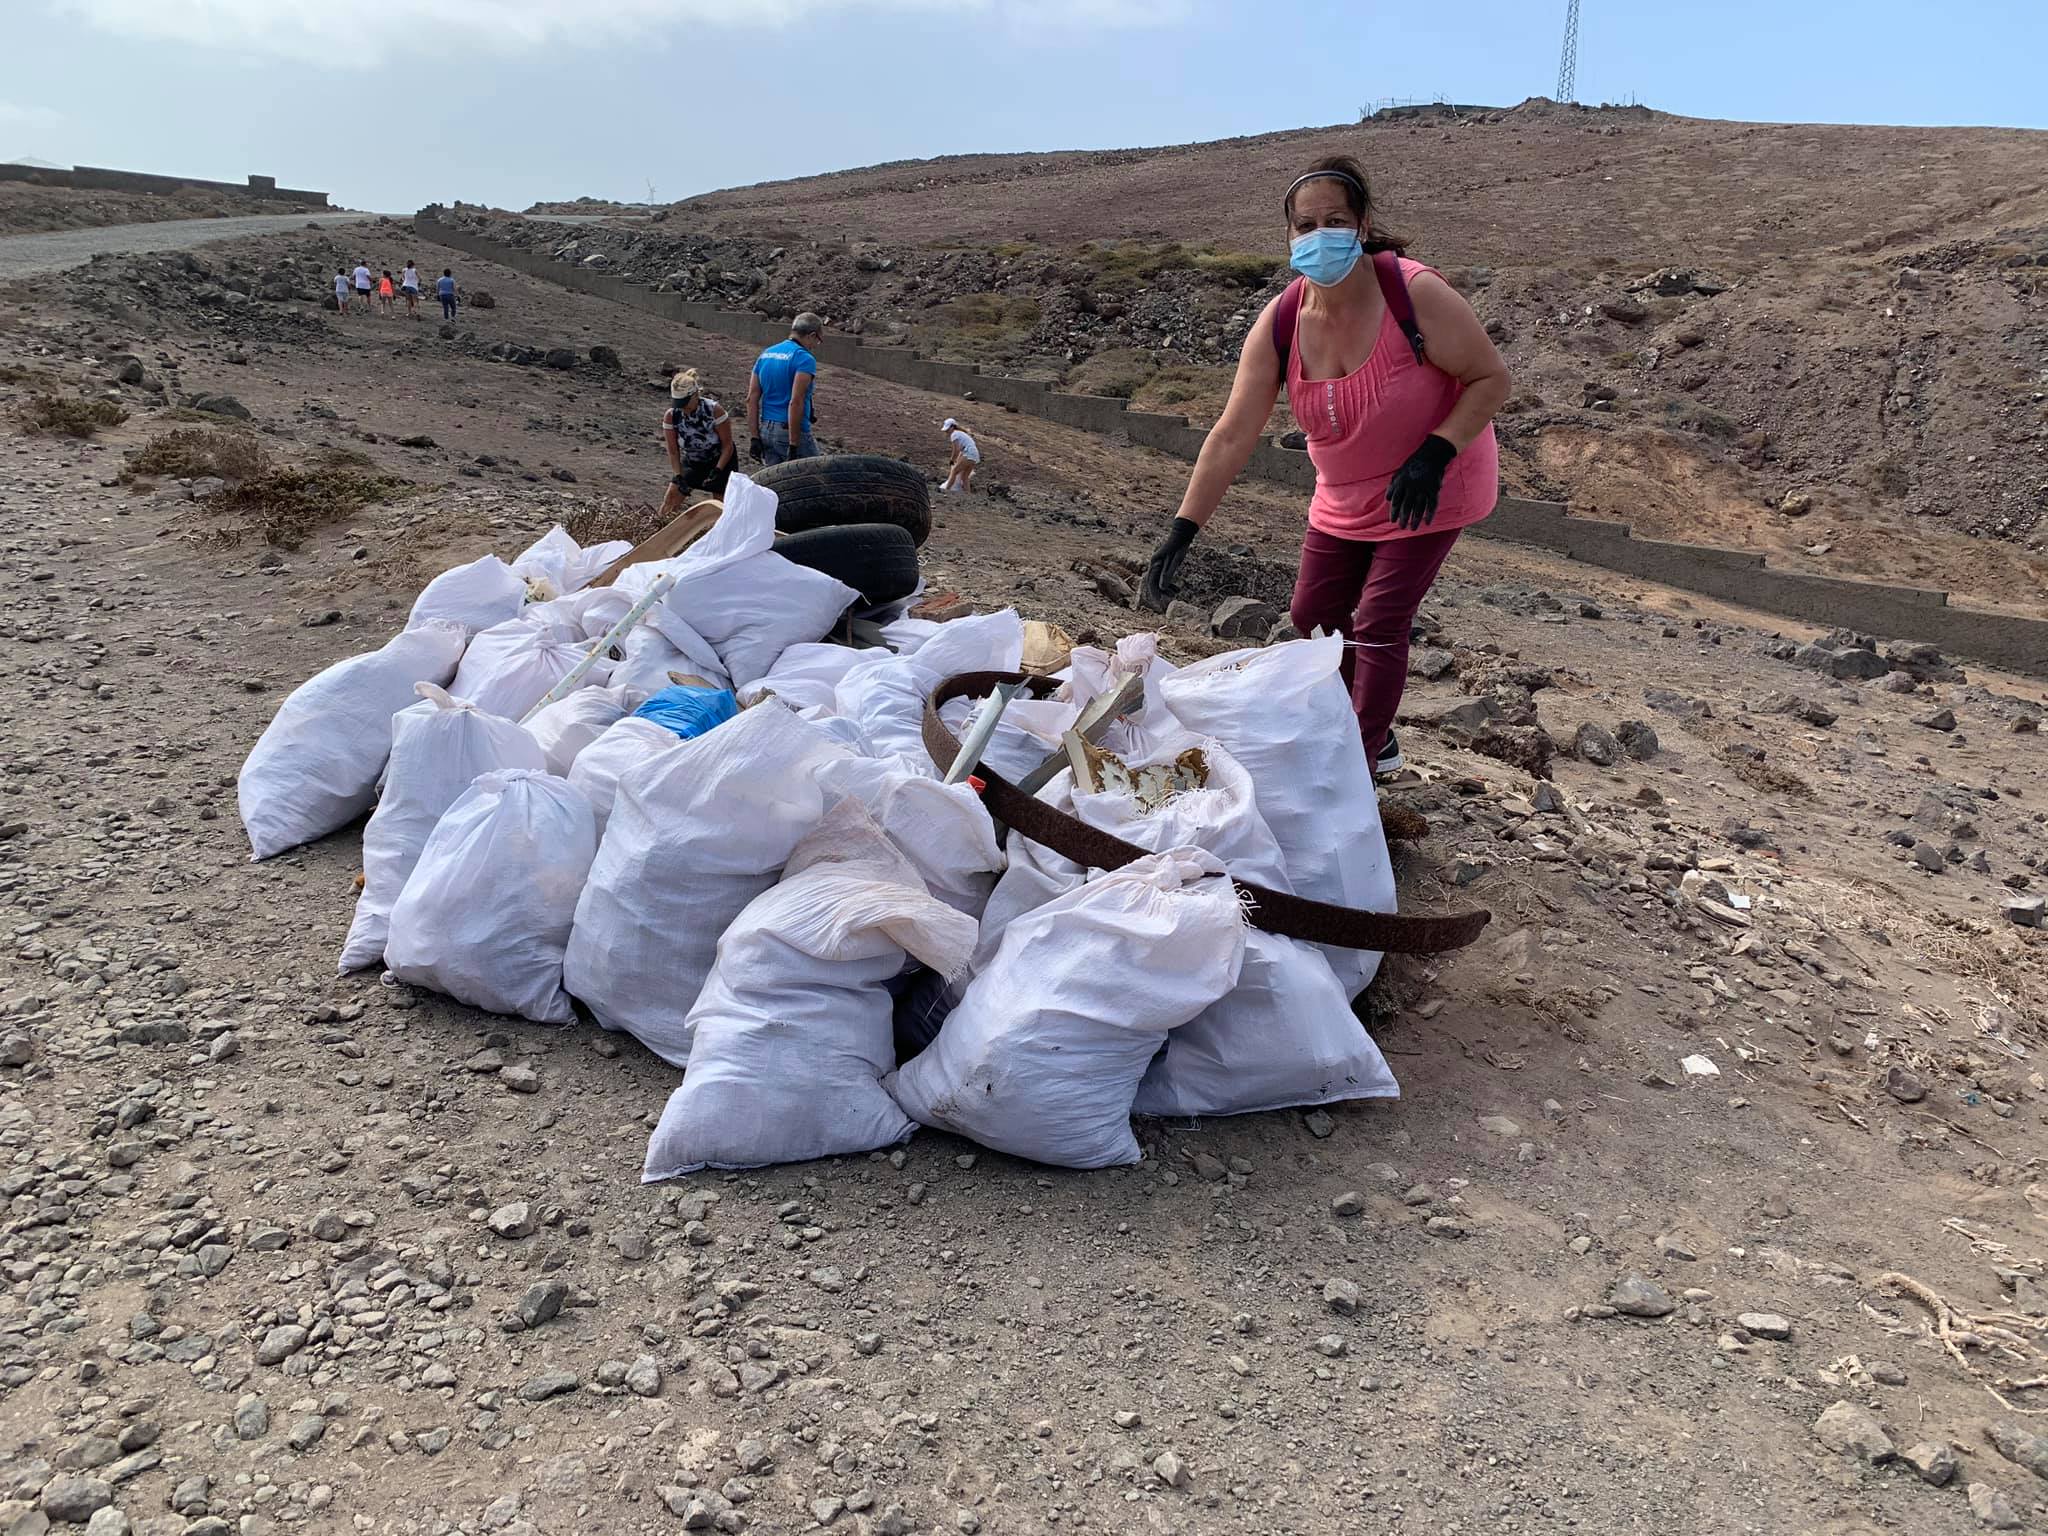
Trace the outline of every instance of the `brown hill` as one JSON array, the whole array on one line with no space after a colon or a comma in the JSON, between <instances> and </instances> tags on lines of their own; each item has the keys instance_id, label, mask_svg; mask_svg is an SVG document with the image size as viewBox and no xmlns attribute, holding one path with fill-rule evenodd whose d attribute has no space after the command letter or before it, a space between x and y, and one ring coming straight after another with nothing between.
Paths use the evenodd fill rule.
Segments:
<instances>
[{"instance_id":1,"label":"brown hill","mask_svg":"<svg viewBox=\"0 0 2048 1536\"><path fill-rule=\"evenodd\" d=\"M948 157L719 192L674 205L665 216L592 228L499 225L506 237L771 314L816 307L847 328L908 340L925 349L1209 419L1220 406L1243 331L1285 273L1279 194L1302 165L1327 152L1355 152L1371 170L1387 221L1466 292L1499 338L1519 387L1502 427L1509 483L1633 522L1646 533L1768 548L1781 562L1946 585L1986 601L2035 606L2048 586L2048 141L2043 132L1727 123L1624 109L1565 108L1541 100L1474 116L1394 119L1163 149Z\"/></svg>"}]
</instances>

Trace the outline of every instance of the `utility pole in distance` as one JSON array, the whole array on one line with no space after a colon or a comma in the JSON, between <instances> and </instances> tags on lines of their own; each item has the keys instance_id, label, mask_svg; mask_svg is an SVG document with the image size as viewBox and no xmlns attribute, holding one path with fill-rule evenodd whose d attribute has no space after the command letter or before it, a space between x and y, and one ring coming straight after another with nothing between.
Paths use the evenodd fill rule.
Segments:
<instances>
[{"instance_id":1,"label":"utility pole in distance","mask_svg":"<svg viewBox=\"0 0 2048 1536\"><path fill-rule=\"evenodd\" d=\"M1561 104L1575 101L1575 84L1576 58L1579 30L1580 0L1567 0L1566 26L1560 60L1556 98Z\"/></svg>"}]
</instances>

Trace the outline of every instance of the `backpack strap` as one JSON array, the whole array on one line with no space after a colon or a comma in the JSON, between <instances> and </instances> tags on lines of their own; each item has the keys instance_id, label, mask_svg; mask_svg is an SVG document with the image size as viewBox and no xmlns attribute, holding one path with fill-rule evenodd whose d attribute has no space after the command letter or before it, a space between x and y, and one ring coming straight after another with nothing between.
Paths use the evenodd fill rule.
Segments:
<instances>
[{"instance_id":1,"label":"backpack strap","mask_svg":"<svg viewBox=\"0 0 2048 1536\"><path fill-rule=\"evenodd\" d=\"M1374 272L1390 314L1402 331L1418 364L1425 360L1425 343L1397 253L1385 249L1371 255ZM1273 338L1283 382L1287 375L1291 351L1297 331L1304 279L1298 278L1282 292L1274 309Z\"/></svg>"},{"instance_id":2,"label":"backpack strap","mask_svg":"<svg viewBox=\"0 0 2048 1536\"><path fill-rule=\"evenodd\" d=\"M1274 310L1273 339L1283 385L1287 377L1290 356L1297 329L1305 279L1297 278L1280 295Z\"/></svg>"},{"instance_id":3,"label":"backpack strap","mask_svg":"<svg viewBox=\"0 0 2048 1536\"><path fill-rule=\"evenodd\" d=\"M1407 339L1417 364L1424 362L1425 345L1405 278L1400 267L1398 254L1390 249L1373 253L1372 259L1376 277L1391 314Z\"/></svg>"}]
</instances>

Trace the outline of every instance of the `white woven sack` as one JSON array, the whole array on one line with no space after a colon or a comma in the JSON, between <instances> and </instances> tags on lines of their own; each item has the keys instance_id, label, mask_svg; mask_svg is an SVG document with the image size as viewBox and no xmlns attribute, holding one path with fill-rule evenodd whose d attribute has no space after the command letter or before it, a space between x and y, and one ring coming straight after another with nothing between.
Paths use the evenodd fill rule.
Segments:
<instances>
[{"instance_id":1,"label":"white woven sack","mask_svg":"<svg viewBox=\"0 0 2048 1536\"><path fill-rule=\"evenodd\" d=\"M1174 1030L1138 1090L1137 1112L1166 1116L1212 1116L1399 1093L1383 1056L1357 1019L1322 949L1296 940L1250 930L1240 982L1194 1019ZM1069 775L1055 781L1041 797L1089 824L1144 849L1197 846L1213 853L1236 878L1282 892L1291 889L1277 842L1258 809L1251 777L1222 747L1173 727L1146 755L1129 759L1133 769L1174 759L1190 746L1202 749L1208 766L1207 785L1148 810L1127 792L1074 793ZM995 952L1005 926L1021 912L1081 882L1079 866L1012 832L1011 861L985 913L978 965Z\"/></svg>"},{"instance_id":2,"label":"white woven sack","mask_svg":"<svg viewBox=\"0 0 2048 1536\"><path fill-rule=\"evenodd\" d=\"M801 713L821 708L828 711L835 709L836 687L849 671L873 657L872 651L824 642L806 642L786 647L771 670L742 689L742 698L749 699L769 692Z\"/></svg>"},{"instance_id":3,"label":"white woven sack","mask_svg":"<svg viewBox=\"0 0 2048 1536\"><path fill-rule=\"evenodd\" d=\"M619 779L630 769L645 760L682 745L677 734L652 721L628 715L613 724L578 754L567 776L568 782L580 790L591 803L600 834L605 830L614 807Z\"/></svg>"},{"instance_id":4,"label":"white woven sack","mask_svg":"<svg viewBox=\"0 0 2048 1536\"><path fill-rule=\"evenodd\" d=\"M1160 683L1164 705L1188 730L1216 738L1247 770L1257 788L1257 803L1285 858L1294 894L1337 905L1379 912L1396 911L1395 885L1374 787L1350 698L1339 672L1343 640L1332 636L1231 652L1191 664ZM1338 979L1354 997L1377 973L1379 953L1327 947L1325 952Z\"/></svg>"},{"instance_id":5,"label":"white woven sack","mask_svg":"<svg viewBox=\"0 0 2048 1536\"><path fill-rule=\"evenodd\" d=\"M1243 964L1236 987L1194 1019L1170 1033L1163 1053L1148 1067L1133 1107L1136 1113L1166 1117L1221 1116L1366 1098L1398 1097L1399 1086L1381 1051L1352 1012L1347 994L1318 946L1255 929L1248 931Z\"/></svg>"},{"instance_id":6,"label":"white woven sack","mask_svg":"<svg viewBox=\"0 0 2048 1536\"><path fill-rule=\"evenodd\" d=\"M631 551L632 543L624 540L606 541L586 548L580 545L561 526L556 525L512 561L511 568L523 578L544 578L559 597L580 592L618 558Z\"/></svg>"},{"instance_id":7,"label":"white woven sack","mask_svg":"<svg viewBox=\"0 0 2048 1536\"><path fill-rule=\"evenodd\" d=\"M707 733L628 768L621 778L603 843L577 912L566 963L567 985L606 1028L630 1032L672 1065L685 1066L690 1046L687 1015L712 965L719 937L749 901L773 884L795 845L818 824L826 807L816 774L825 763L848 755L845 749L776 701L765 701Z\"/></svg>"},{"instance_id":8,"label":"white woven sack","mask_svg":"<svg viewBox=\"0 0 2048 1536\"><path fill-rule=\"evenodd\" d=\"M586 643L549 629L514 620L488 629L472 638L450 690L488 713L518 721L581 662L589 647ZM601 660L585 674L578 687L601 686L609 680L610 663Z\"/></svg>"},{"instance_id":9,"label":"white woven sack","mask_svg":"<svg viewBox=\"0 0 2048 1536\"><path fill-rule=\"evenodd\" d=\"M1185 849L1145 857L1058 898L1010 924L992 964L974 978L934 1044L884 1082L910 1118L1018 1156L1060 1166L1091 1168L1133 1163L1140 1154L1128 1120L1140 1079L1169 1030L1185 1023L1236 984L1244 949L1244 927L1233 887L1210 855Z\"/></svg>"},{"instance_id":10,"label":"white woven sack","mask_svg":"<svg viewBox=\"0 0 2048 1536\"><path fill-rule=\"evenodd\" d=\"M397 635L377 651L350 657L321 671L289 694L245 760L238 778L238 804L255 859L260 860L334 832L370 809L391 747L393 715L414 702L417 683L448 684L464 651L465 630L457 623L432 619Z\"/></svg>"},{"instance_id":11,"label":"white woven sack","mask_svg":"<svg viewBox=\"0 0 2048 1536\"><path fill-rule=\"evenodd\" d=\"M732 684L744 686L767 674L790 644L817 642L858 598L856 591L823 572L800 566L772 552L776 496L739 473L729 479L721 514L709 531L671 564L677 582L656 610L655 621L666 631L673 620L680 620L712 644ZM688 648L681 634L670 634L677 645Z\"/></svg>"},{"instance_id":12,"label":"white woven sack","mask_svg":"<svg viewBox=\"0 0 2048 1536\"><path fill-rule=\"evenodd\" d=\"M486 555L463 565L454 567L433 578L416 598L406 626L409 630L437 618L453 620L473 634L518 617L528 597L525 580L495 555Z\"/></svg>"},{"instance_id":13,"label":"white woven sack","mask_svg":"<svg viewBox=\"0 0 2048 1536\"><path fill-rule=\"evenodd\" d=\"M580 688L533 714L524 725L544 753L546 770L566 778L579 754L623 718L631 714L649 695L628 686Z\"/></svg>"},{"instance_id":14,"label":"white woven sack","mask_svg":"<svg viewBox=\"0 0 2048 1536\"><path fill-rule=\"evenodd\" d=\"M691 1050L685 1078L669 1099L649 1144L643 1177L650 1182L711 1167L736 1168L857 1154L902 1142L915 1128L880 1085L895 1064L889 983L912 957L943 974L963 966L975 936L973 920L928 895L915 870L856 800L844 799L793 851L780 882L750 902L723 934L713 970L690 1013Z\"/></svg>"},{"instance_id":15,"label":"white woven sack","mask_svg":"<svg viewBox=\"0 0 2048 1536\"><path fill-rule=\"evenodd\" d=\"M993 820L972 785L944 785L897 758L855 757L828 763L819 770L819 782L828 799L843 795L858 799L892 843L907 857L932 895L970 917L979 917L1004 863Z\"/></svg>"},{"instance_id":16,"label":"white woven sack","mask_svg":"<svg viewBox=\"0 0 2048 1536\"><path fill-rule=\"evenodd\" d=\"M499 769L538 769L544 766L541 745L520 725L483 712L432 684L418 684L419 702L399 711L394 719L392 747L377 806L366 826L363 843L364 882L337 968L341 974L380 963L387 944L390 913L440 817L480 774Z\"/></svg>"},{"instance_id":17,"label":"white woven sack","mask_svg":"<svg viewBox=\"0 0 2048 1536\"><path fill-rule=\"evenodd\" d=\"M433 830L391 914L386 964L398 980L436 990L483 1010L544 1022L571 1023L574 1011L563 987L563 956L577 903L596 851L596 823L588 803L575 788L543 770L498 770L482 775L449 807Z\"/></svg>"}]
</instances>

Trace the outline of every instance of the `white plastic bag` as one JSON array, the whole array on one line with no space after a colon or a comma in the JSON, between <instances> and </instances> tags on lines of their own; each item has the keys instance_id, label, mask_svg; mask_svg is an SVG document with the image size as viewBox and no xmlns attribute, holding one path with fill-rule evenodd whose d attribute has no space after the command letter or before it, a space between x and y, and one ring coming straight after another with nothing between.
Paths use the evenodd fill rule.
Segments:
<instances>
[{"instance_id":1,"label":"white plastic bag","mask_svg":"<svg viewBox=\"0 0 2048 1536\"><path fill-rule=\"evenodd\" d=\"M604 830L613 811L619 780L629 769L652 757L681 746L681 739L660 724L628 715L609 727L578 754L567 775L568 782L583 793L591 805L601 834Z\"/></svg>"},{"instance_id":2,"label":"white plastic bag","mask_svg":"<svg viewBox=\"0 0 2048 1536\"><path fill-rule=\"evenodd\" d=\"M625 640L622 659L613 664L608 678L613 685L630 687L651 695L673 685L672 673L700 677L715 687L729 687L729 679L714 650L699 637L691 648L678 647L664 629L655 628L651 612Z\"/></svg>"},{"instance_id":3,"label":"white plastic bag","mask_svg":"<svg viewBox=\"0 0 2048 1536\"><path fill-rule=\"evenodd\" d=\"M672 563L678 581L657 609L657 622L667 631L671 619L679 619L712 645L733 684L743 686L767 674L791 644L816 642L858 598L858 593L828 574L795 564L772 551L776 497L739 473L730 477L719 518L707 533ZM671 640L687 649L682 635L671 633Z\"/></svg>"},{"instance_id":4,"label":"white plastic bag","mask_svg":"<svg viewBox=\"0 0 2048 1536\"><path fill-rule=\"evenodd\" d=\"M481 632L471 640L450 690L489 713L518 721L583 660L588 644L515 620ZM585 674L578 687L601 686L607 682L611 664L601 660Z\"/></svg>"},{"instance_id":5,"label":"white plastic bag","mask_svg":"<svg viewBox=\"0 0 2048 1536\"><path fill-rule=\"evenodd\" d=\"M540 744L520 725L483 712L432 684L417 685L421 701L397 712L392 724L392 747L378 804L366 827L363 842L364 882L339 962L341 975L381 962L389 934L389 915L439 818L480 774L499 769L538 769L544 767Z\"/></svg>"},{"instance_id":6,"label":"white plastic bag","mask_svg":"<svg viewBox=\"0 0 2048 1536\"><path fill-rule=\"evenodd\" d=\"M377 651L354 656L326 668L290 693L245 760L238 778L238 806L257 861L338 830L369 809L391 748L393 715L414 702L416 683L448 684L464 651L465 632L459 623L431 619L396 636Z\"/></svg>"},{"instance_id":7,"label":"white plastic bag","mask_svg":"<svg viewBox=\"0 0 2048 1536\"><path fill-rule=\"evenodd\" d=\"M993 820L975 790L967 784L944 785L898 759L859 757L826 763L819 771L819 783L828 800L843 794L858 799L893 844L909 859L931 894L970 917L979 917L1004 863Z\"/></svg>"},{"instance_id":8,"label":"white plastic bag","mask_svg":"<svg viewBox=\"0 0 2048 1536\"><path fill-rule=\"evenodd\" d=\"M1254 929L1247 932L1244 959L1237 984L1224 997L1169 1035L1164 1052L1151 1063L1138 1090L1134 1112L1165 1117L1220 1116L1364 1098L1397 1097L1400 1089L1384 1057L1351 1010L1348 996L1318 946Z\"/></svg>"},{"instance_id":9,"label":"white plastic bag","mask_svg":"<svg viewBox=\"0 0 2048 1536\"><path fill-rule=\"evenodd\" d=\"M1283 852L1295 894L1332 904L1380 912L1396 910L1395 887L1375 790L1349 696L1338 671L1344 641L1330 636L1228 653L1191 664L1160 683L1161 696L1175 717L1191 731L1217 738L1252 776L1259 808ZM1378 953L1329 947L1325 952L1338 979L1354 997L1378 971Z\"/></svg>"},{"instance_id":10,"label":"white plastic bag","mask_svg":"<svg viewBox=\"0 0 2048 1536\"><path fill-rule=\"evenodd\" d=\"M534 714L525 725L545 755L546 770L567 778L578 755L614 725L644 702L648 695L632 688L615 686L579 688Z\"/></svg>"},{"instance_id":11,"label":"white plastic bag","mask_svg":"<svg viewBox=\"0 0 2048 1536\"><path fill-rule=\"evenodd\" d=\"M545 602L528 604L519 616L529 621L544 620L571 629L581 638L595 640L605 635L631 607L634 598L615 587L591 588Z\"/></svg>"},{"instance_id":12,"label":"white plastic bag","mask_svg":"<svg viewBox=\"0 0 2048 1536\"><path fill-rule=\"evenodd\" d=\"M406 625L410 630L436 618L453 620L474 633L518 617L528 597L525 580L495 555L486 555L464 565L454 567L433 578L418 596Z\"/></svg>"},{"instance_id":13,"label":"white plastic bag","mask_svg":"<svg viewBox=\"0 0 2048 1536\"><path fill-rule=\"evenodd\" d=\"M622 775L600 852L577 912L566 963L567 986L607 1028L631 1033L672 1065L685 1066L691 1042L686 1018L712 965L719 937L743 908L773 882L797 843L817 825L826 808L817 770L847 751L772 699L754 706L718 728L633 766Z\"/></svg>"},{"instance_id":14,"label":"white plastic bag","mask_svg":"<svg viewBox=\"0 0 2048 1536\"><path fill-rule=\"evenodd\" d=\"M727 928L718 946L716 963L689 1016L691 1047L685 1077L668 1101L648 1147L644 1178L650 1182L709 1167L736 1168L855 1154L899 1143L915 1128L880 1085L895 1063L888 981L904 970L907 954L944 975L963 966L973 942L974 922L928 894L910 864L855 799L840 800L791 854L781 882L754 899Z\"/></svg>"},{"instance_id":15,"label":"white plastic bag","mask_svg":"<svg viewBox=\"0 0 2048 1536\"><path fill-rule=\"evenodd\" d=\"M1354 1015L1322 949L1255 929L1247 932L1244 964L1238 985L1169 1036L1165 1051L1148 1069L1136 1100L1136 1112L1166 1116L1214 1116L1399 1093L1385 1059ZM1213 740L1199 740L1172 725L1147 755L1127 760L1133 769L1174 760L1192 745L1204 752L1208 783L1149 810L1127 791L1074 792L1070 775L1055 781L1041 797L1099 829L1148 850L1190 845L1211 852L1237 878L1280 891L1291 890L1280 849L1256 805L1254 786L1244 768ZM1013 832L1010 864L986 910L977 963L987 963L1014 917L1082 881L1080 867Z\"/></svg>"},{"instance_id":16,"label":"white plastic bag","mask_svg":"<svg viewBox=\"0 0 2048 1536\"><path fill-rule=\"evenodd\" d=\"M566 782L540 769L493 771L480 776L449 808L434 828L391 914L386 956L390 971L401 981L434 989L483 1010L546 1022L571 1023L574 1012L562 984L564 951L578 900L596 851L596 824L587 800Z\"/></svg>"},{"instance_id":17,"label":"white plastic bag","mask_svg":"<svg viewBox=\"0 0 2048 1536\"><path fill-rule=\"evenodd\" d=\"M1132 1102L1147 1064L1171 1029L1185 1023L1236 984L1244 949L1244 930L1234 890L1213 857L1186 849L1140 858L1012 922L991 965L975 977L933 1045L884 1082L910 1117L1018 1156L1061 1166L1092 1168L1136 1162L1140 1151L1128 1124Z\"/></svg>"},{"instance_id":18,"label":"white plastic bag","mask_svg":"<svg viewBox=\"0 0 2048 1536\"><path fill-rule=\"evenodd\" d=\"M1015 610L946 622L910 656L875 651L848 670L835 691L837 713L859 721L878 756L898 755L936 779L944 772L932 764L921 733L927 696L946 678L970 671L1017 671L1022 654L1023 625ZM983 757L1007 776L1030 770L1052 749L1077 712L1070 704L1018 698L1007 711ZM959 737L980 701L960 699L941 713Z\"/></svg>"},{"instance_id":19,"label":"white plastic bag","mask_svg":"<svg viewBox=\"0 0 2048 1536\"><path fill-rule=\"evenodd\" d=\"M511 568L524 578L538 577L547 580L557 594L564 596L580 592L609 566L633 547L629 540L607 541L587 548L580 546L561 526L556 525L512 561Z\"/></svg>"},{"instance_id":20,"label":"white plastic bag","mask_svg":"<svg viewBox=\"0 0 2048 1536\"><path fill-rule=\"evenodd\" d=\"M824 642L807 642L788 646L769 671L743 688L741 697L750 699L768 691L800 713L817 708L834 709L837 685L852 668L871 658L875 652Z\"/></svg>"}]
</instances>

